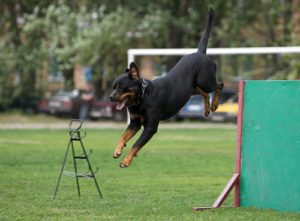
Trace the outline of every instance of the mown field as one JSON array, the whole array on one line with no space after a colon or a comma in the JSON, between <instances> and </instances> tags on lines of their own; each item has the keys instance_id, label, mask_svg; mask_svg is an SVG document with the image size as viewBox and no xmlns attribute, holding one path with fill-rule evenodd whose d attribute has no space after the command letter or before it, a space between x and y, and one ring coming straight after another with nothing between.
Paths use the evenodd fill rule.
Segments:
<instances>
[{"instance_id":1,"label":"mown field","mask_svg":"<svg viewBox=\"0 0 300 221\"><path fill-rule=\"evenodd\" d=\"M121 158L116 160L112 158L113 151L123 131L118 129L102 130L87 130L87 136L83 141L87 150L93 148L93 154L89 157L93 167L99 166L99 171L96 176L104 197L103 201L99 197L92 179L80 179L80 184L82 196L78 197L74 178L63 176L57 194L56 201L51 201L68 141L68 130L42 130L0 130L0 220L300 220L300 213L277 212L273 210L263 210L255 208L225 208L203 211L192 212L191 208L197 206L211 206L234 172L235 164L235 149L236 131L232 129L161 129L149 143L142 150L129 168L123 169L119 168L119 164L133 142L129 142ZM70 154L65 169L69 171L74 171ZM233 206L233 196L232 193L224 203L224 206ZM85 172L87 167L85 162L79 162L80 172ZM79 146L76 146L77 152L79 153Z\"/></svg>"}]
</instances>

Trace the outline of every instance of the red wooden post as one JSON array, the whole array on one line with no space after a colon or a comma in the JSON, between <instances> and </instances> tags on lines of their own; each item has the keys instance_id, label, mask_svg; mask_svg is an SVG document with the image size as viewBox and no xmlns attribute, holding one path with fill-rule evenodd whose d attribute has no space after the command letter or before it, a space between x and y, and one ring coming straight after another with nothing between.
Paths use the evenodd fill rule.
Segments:
<instances>
[{"instance_id":1,"label":"red wooden post","mask_svg":"<svg viewBox=\"0 0 300 221\"><path fill-rule=\"evenodd\" d=\"M242 135L243 117L243 113L244 93L244 82L243 80L239 82L239 91L238 100L239 98L238 105L238 112L237 133L236 155L236 172L237 174L241 174L241 157L242 139ZM236 182L235 187L235 192L234 203L235 207L239 207L240 205L240 184L241 176L239 176Z\"/></svg>"},{"instance_id":2,"label":"red wooden post","mask_svg":"<svg viewBox=\"0 0 300 221\"><path fill-rule=\"evenodd\" d=\"M232 189L236 183L239 178L239 174L237 173L235 173L230 180L226 186L223 191L219 196L215 202L212 207L215 208L220 207L224 201L230 193Z\"/></svg>"}]
</instances>

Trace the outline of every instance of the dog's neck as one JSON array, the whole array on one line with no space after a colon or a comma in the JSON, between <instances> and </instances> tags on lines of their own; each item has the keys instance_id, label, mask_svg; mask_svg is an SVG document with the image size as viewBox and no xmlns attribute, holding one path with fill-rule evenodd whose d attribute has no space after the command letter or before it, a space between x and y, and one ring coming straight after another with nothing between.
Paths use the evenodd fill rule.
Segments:
<instances>
[{"instance_id":1,"label":"dog's neck","mask_svg":"<svg viewBox=\"0 0 300 221\"><path fill-rule=\"evenodd\" d=\"M136 107L138 107L143 101L144 96L148 88L150 83L149 82L149 81L143 78L140 78L138 81L139 91L138 96L137 94L136 100L133 106Z\"/></svg>"}]
</instances>

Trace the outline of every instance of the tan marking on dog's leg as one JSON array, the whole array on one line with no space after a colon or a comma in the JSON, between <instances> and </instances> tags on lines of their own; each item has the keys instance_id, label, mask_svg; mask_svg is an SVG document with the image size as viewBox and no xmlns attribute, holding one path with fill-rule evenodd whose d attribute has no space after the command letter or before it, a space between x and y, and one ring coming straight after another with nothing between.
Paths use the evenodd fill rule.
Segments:
<instances>
[{"instance_id":1,"label":"tan marking on dog's leg","mask_svg":"<svg viewBox=\"0 0 300 221\"><path fill-rule=\"evenodd\" d=\"M204 113L206 117L208 117L210 113L210 98L209 94L204 92L201 88L197 87L196 87L193 92L192 94L195 95L201 95L203 97L204 101Z\"/></svg>"},{"instance_id":2,"label":"tan marking on dog's leg","mask_svg":"<svg viewBox=\"0 0 300 221\"><path fill-rule=\"evenodd\" d=\"M220 97L221 91L221 89L217 89L217 91L216 89L214 95L211 106L210 108L212 112L215 112L217 110Z\"/></svg>"},{"instance_id":3,"label":"tan marking on dog's leg","mask_svg":"<svg viewBox=\"0 0 300 221\"><path fill-rule=\"evenodd\" d=\"M128 167L131 163L133 159L133 157L136 157L138 152L141 149L138 147L132 147L132 148L128 154L122 162L121 161L120 167L123 168Z\"/></svg>"},{"instance_id":4,"label":"tan marking on dog's leg","mask_svg":"<svg viewBox=\"0 0 300 221\"><path fill-rule=\"evenodd\" d=\"M128 128L124 133L120 139L120 140L117 147L114 152L113 156L114 158L118 158L122 153L124 147L129 140L135 135L137 131L136 131L132 129Z\"/></svg>"},{"instance_id":5,"label":"tan marking on dog's leg","mask_svg":"<svg viewBox=\"0 0 300 221\"><path fill-rule=\"evenodd\" d=\"M130 114L130 119L133 120L139 118L139 119L141 122L143 124L145 120L145 117L143 115L135 114Z\"/></svg>"}]
</instances>

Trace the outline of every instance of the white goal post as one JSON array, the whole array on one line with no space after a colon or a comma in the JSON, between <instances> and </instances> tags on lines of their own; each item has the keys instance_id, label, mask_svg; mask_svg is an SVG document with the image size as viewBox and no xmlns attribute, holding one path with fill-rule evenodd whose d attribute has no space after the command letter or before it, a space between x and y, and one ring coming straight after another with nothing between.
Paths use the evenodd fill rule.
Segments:
<instances>
[{"instance_id":1,"label":"white goal post","mask_svg":"<svg viewBox=\"0 0 300 221\"><path fill-rule=\"evenodd\" d=\"M208 48L207 50L207 54L210 55L238 55L261 54L279 54L296 53L300 53L300 46L290 46L288 47L251 47L229 48ZM163 56L161 55L170 56L181 56L193 53L197 51L197 48L184 49L176 48L172 49L130 49L127 51L128 57L128 67L130 63L130 62L134 61L136 56Z\"/></svg>"}]
</instances>

